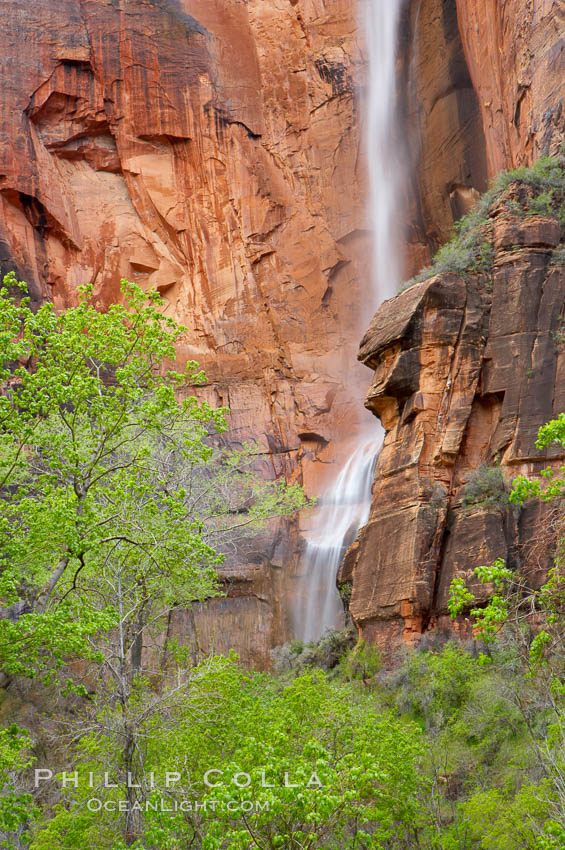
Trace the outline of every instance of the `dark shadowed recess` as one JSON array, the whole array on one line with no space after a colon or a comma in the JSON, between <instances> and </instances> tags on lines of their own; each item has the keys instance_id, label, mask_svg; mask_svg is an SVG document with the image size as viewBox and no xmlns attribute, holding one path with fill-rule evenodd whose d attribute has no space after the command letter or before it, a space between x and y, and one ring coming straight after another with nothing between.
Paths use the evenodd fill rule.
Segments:
<instances>
[{"instance_id":1,"label":"dark shadowed recess","mask_svg":"<svg viewBox=\"0 0 565 850\"><path fill-rule=\"evenodd\" d=\"M182 23L186 30L187 34L196 33L206 35L207 31L194 17L183 11L180 0L147 0L148 4L156 8L162 9Z\"/></svg>"}]
</instances>

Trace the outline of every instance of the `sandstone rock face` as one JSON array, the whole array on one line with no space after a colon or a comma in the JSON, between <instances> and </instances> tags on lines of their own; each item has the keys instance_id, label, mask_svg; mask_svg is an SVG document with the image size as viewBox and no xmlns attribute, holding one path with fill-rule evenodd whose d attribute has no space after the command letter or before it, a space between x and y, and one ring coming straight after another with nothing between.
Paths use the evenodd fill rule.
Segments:
<instances>
[{"instance_id":1,"label":"sandstone rock face","mask_svg":"<svg viewBox=\"0 0 565 850\"><path fill-rule=\"evenodd\" d=\"M545 218L510 218L499 214L492 224L496 260L493 281L444 275L417 285L381 307L361 344L360 359L376 371L366 402L387 429L384 449L378 462L371 518L342 563L339 581L353 583L351 611L365 638L386 644L395 637L416 638L433 628L450 629L446 606L450 580L500 556L540 579L549 565L550 535L536 548L530 542L550 522L532 506L518 514L489 505L462 505L465 483L481 464L500 463L507 479L538 470L547 462L534 447L539 426L564 409L562 325L565 271L551 262L551 252L562 236L558 221ZM496 173L559 151L565 137L565 8L553 0L494 2L424 0L410 4L407 22L410 57L403 56L408 89L407 117L412 149L419 150L410 207L409 249L412 269L424 263L427 249L446 241L454 221L465 212Z\"/></svg>"},{"instance_id":2,"label":"sandstone rock face","mask_svg":"<svg viewBox=\"0 0 565 850\"><path fill-rule=\"evenodd\" d=\"M470 75L459 30L456 3L443 0L418 0L408 6L403 30L402 53L406 113L405 118L412 168L408 202L410 224L406 235L408 244L408 275L427 263L431 247L433 252L450 237L454 222L464 214L480 194L486 190L488 181L485 141L479 103Z\"/></svg>"},{"instance_id":3,"label":"sandstone rock face","mask_svg":"<svg viewBox=\"0 0 565 850\"><path fill-rule=\"evenodd\" d=\"M485 133L488 169L491 176L504 169L530 163L541 155L556 154L565 139L565 8L561 0L511 0L501 3L496 0L456 0L461 34L471 76L479 101Z\"/></svg>"},{"instance_id":4,"label":"sandstone rock face","mask_svg":"<svg viewBox=\"0 0 565 850\"><path fill-rule=\"evenodd\" d=\"M557 153L565 137L565 8L560 0L414 0L407 7L401 54L407 130L412 163L412 179L408 192L408 276L427 262L430 246L433 251L449 238L454 223L487 187L488 181L500 171L530 163L541 155Z\"/></svg>"},{"instance_id":5,"label":"sandstone rock face","mask_svg":"<svg viewBox=\"0 0 565 850\"><path fill-rule=\"evenodd\" d=\"M386 645L396 638L419 638L424 631L451 629L447 611L448 588L454 577L471 578L473 569L500 557L541 579L550 563L551 546L532 548L532 537L545 530L545 520L533 506L519 513L497 498L492 482L469 501L469 483L488 473L482 466L501 465L500 487L517 475L535 473L549 463L562 463L562 458L540 453L535 446L539 426L565 409L563 318L565 311L565 269L552 255L561 235L558 222L550 218L508 216L495 208L493 223L495 255L493 276L443 274L415 285L381 306L362 341L359 358L376 372L365 403L380 418L387 432L377 469L371 518L342 565L340 581L352 581L351 613L365 638ZM473 587L479 598L485 588Z\"/></svg>"}]
</instances>

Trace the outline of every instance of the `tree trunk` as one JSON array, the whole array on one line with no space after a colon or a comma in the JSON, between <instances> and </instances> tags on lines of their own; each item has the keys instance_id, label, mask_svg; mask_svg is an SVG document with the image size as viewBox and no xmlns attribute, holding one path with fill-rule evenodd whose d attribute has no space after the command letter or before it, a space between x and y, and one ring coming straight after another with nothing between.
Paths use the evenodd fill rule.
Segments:
<instances>
[{"instance_id":1,"label":"tree trunk","mask_svg":"<svg viewBox=\"0 0 565 850\"><path fill-rule=\"evenodd\" d=\"M124 838L127 846L132 846L140 838L142 821L141 812L134 808L135 804L139 802L137 793L138 789L132 786L137 784L138 776L134 766L135 762L134 756L136 747L134 735L127 723L124 727L125 731L124 754L124 766L126 773L126 794L127 806L125 822Z\"/></svg>"}]
</instances>

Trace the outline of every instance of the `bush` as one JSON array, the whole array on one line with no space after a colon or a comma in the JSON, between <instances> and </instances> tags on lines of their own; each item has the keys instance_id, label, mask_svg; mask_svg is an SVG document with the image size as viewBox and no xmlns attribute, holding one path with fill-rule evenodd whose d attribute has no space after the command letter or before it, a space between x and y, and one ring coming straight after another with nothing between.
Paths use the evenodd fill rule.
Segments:
<instances>
[{"instance_id":1,"label":"bush","mask_svg":"<svg viewBox=\"0 0 565 850\"><path fill-rule=\"evenodd\" d=\"M342 583L338 588L340 596L345 606L348 608L351 600L352 590L352 581L348 581Z\"/></svg>"},{"instance_id":2,"label":"bush","mask_svg":"<svg viewBox=\"0 0 565 850\"><path fill-rule=\"evenodd\" d=\"M502 172L494 179L492 190L495 195L502 192L512 184L518 182L528 186L540 193L545 192L562 193L564 189L565 169L565 152L553 157L541 157L531 167L523 166L518 169Z\"/></svg>"},{"instance_id":3,"label":"bush","mask_svg":"<svg viewBox=\"0 0 565 850\"><path fill-rule=\"evenodd\" d=\"M565 265L565 245L562 244L555 249L552 253L551 259L551 263L558 266Z\"/></svg>"},{"instance_id":4,"label":"bush","mask_svg":"<svg viewBox=\"0 0 565 850\"><path fill-rule=\"evenodd\" d=\"M382 666L382 659L380 650L374 646L361 641L357 646L343 657L340 663L340 674L346 681L360 680L367 684L376 677Z\"/></svg>"},{"instance_id":5,"label":"bush","mask_svg":"<svg viewBox=\"0 0 565 850\"><path fill-rule=\"evenodd\" d=\"M480 465L469 477L464 487L462 503L465 508L476 507L492 507L502 510L508 507L508 493L505 476L501 467L496 466Z\"/></svg>"},{"instance_id":6,"label":"bush","mask_svg":"<svg viewBox=\"0 0 565 850\"><path fill-rule=\"evenodd\" d=\"M540 193L532 198L529 203L526 212L527 215L540 215L551 216L553 211L553 190L549 190Z\"/></svg>"},{"instance_id":7,"label":"bush","mask_svg":"<svg viewBox=\"0 0 565 850\"><path fill-rule=\"evenodd\" d=\"M356 632L352 629L347 629L343 631L328 630L318 642L305 643L300 640L294 640L271 651L271 658L274 672L279 674L291 672L298 674L310 669L317 668L327 672L337 667L349 651L356 645Z\"/></svg>"},{"instance_id":8,"label":"bush","mask_svg":"<svg viewBox=\"0 0 565 850\"><path fill-rule=\"evenodd\" d=\"M402 715L407 715L421 723L429 730L438 730L450 723L456 718L470 695L472 681L480 672L477 662L464 650L452 643L448 643L440 653L421 651L409 651L400 667L386 677L384 684L394 694L396 705Z\"/></svg>"}]
</instances>

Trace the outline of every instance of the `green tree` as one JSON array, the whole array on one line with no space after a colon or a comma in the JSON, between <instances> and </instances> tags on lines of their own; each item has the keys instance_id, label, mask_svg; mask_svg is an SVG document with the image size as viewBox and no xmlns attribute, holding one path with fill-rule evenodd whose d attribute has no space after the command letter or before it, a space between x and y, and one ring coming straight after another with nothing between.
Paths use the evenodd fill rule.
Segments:
<instances>
[{"instance_id":1,"label":"green tree","mask_svg":"<svg viewBox=\"0 0 565 850\"><path fill-rule=\"evenodd\" d=\"M203 667L183 705L176 705L175 716L165 725L155 724L147 740L146 767L157 777L138 846L151 850L177 850L191 846L209 850L243 850L254 847L291 850L322 848L372 848L382 850L409 846L421 821L417 794L424 782L419 771L423 743L414 724L397 719L389 712L380 713L365 699L357 699L354 687L331 681L320 671L303 674L284 686L270 676L244 673L236 664L216 661L212 672ZM68 789L67 804L37 837L32 850L117 847L114 818L111 813L88 813L76 789ZM163 779L167 771L178 773L180 780L167 789ZM72 801L79 804L80 820L68 808ZM189 811L174 810L182 800L191 803ZM118 791L99 789L110 800ZM88 772L90 764L84 760L81 770ZM100 746L92 741L85 746Z\"/></svg>"},{"instance_id":2,"label":"green tree","mask_svg":"<svg viewBox=\"0 0 565 850\"><path fill-rule=\"evenodd\" d=\"M416 727L385 712L376 712L369 702L356 700L352 687L331 683L320 671L303 674L281 691L269 694L258 703L257 697L248 701L238 730L222 764L225 785L210 792L207 799L219 799L219 807L203 824L203 850L243 850L258 845L269 850L292 848L348 848L401 848L414 836L421 819L417 796L423 782L419 771L422 743ZM254 793L250 795L248 788L236 788L235 777L242 771L250 776ZM245 812L245 801L250 799L259 806L250 814ZM229 813L229 801L236 799L242 808ZM295 786L286 788L285 777Z\"/></svg>"},{"instance_id":3,"label":"green tree","mask_svg":"<svg viewBox=\"0 0 565 850\"><path fill-rule=\"evenodd\" d=\"M90 302L91 289L82 287L78 306L58 314L49 303L34 312L13 274L6 277L0 295L0 593L6 606L0 624L0 664L5 677L24 675L50 681L65 669L69 687L85 697L90 692L88 722L110 731L126 774L137 775L143 770L139 741L146 721L190 687L190 666L182 650L165 653L164 634L173 612L220 593L216 569L223 559L223 549L245 531L256 530L271 518L292 512L306 504L300 487L262 479L253 468L253 449L248 446L234 452L214 446L214 436L226 430L226 409L214 409L193 394L205 378L193 361L181 372L166 368L175 361L175 345L186 331L162 313L160 297L122 280L123 301L100 313ZM82 660L81 679L68 666L74 658ZM135 833L135 823L125 816L124 833Z\"/></svg>"},{"instance_id":4,"label":"green tree","mask_svg":"<svg viewBox=\"0 0 565 850\"><path fill-rule=\"evenodd\" d=\"M33 760L30 751L31 743L28 735L14 724L0 730L0 835L10 834L25 838L24 830L29 820L33 818L37 811L31 794L24 790L22 772L29 768ZM5 840L0 839L0 847L13 848L13 842L10 838Z\"/></svg>"}]
</instances>

